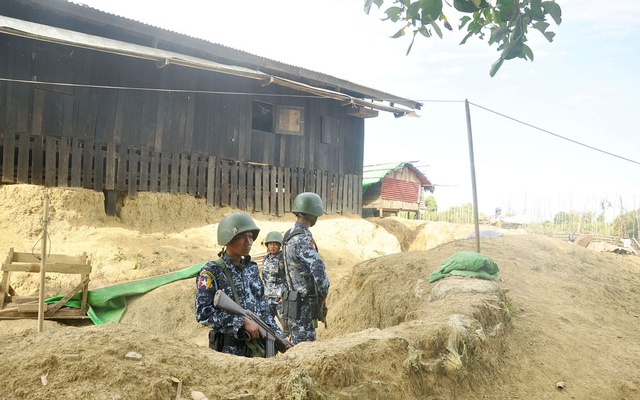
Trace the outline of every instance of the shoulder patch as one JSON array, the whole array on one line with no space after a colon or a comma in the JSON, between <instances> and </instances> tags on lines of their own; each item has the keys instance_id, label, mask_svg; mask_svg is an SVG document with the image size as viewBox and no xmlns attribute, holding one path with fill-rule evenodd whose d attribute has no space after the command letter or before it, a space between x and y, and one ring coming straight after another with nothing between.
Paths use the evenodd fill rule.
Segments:
<instances>
[{"instance_id":1,"label":"shoulder patch","mask_svg":"<svg viewBox=\"0 0 640 400\"><path fill-rule=\"evenodd\" d=\"M317 251L315 243L312 239L309 244L310 248L316 251Z\"/></svg>"},{"instance_id":2,"label":"shoulder patch","mask_svg":"<svg viewBox=\"0 0 640 400\"><path fill-rule=\"evenodd\" d=\"M210 287L213 281L214 276L213 275L210 271L204 270L200 272L198 279L198 283L197 285L199 290L208 290Z\"/></svg>"}]
</instances>

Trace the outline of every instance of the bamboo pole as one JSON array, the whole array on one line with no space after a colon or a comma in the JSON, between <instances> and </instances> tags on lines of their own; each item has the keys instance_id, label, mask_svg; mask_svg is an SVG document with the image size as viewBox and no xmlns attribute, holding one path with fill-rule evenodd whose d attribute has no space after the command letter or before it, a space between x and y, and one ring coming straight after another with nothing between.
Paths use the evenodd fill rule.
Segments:
<instances>
[{"instance_id":1,"label":"bamboo pole","mask_svg":"<svg viewBox=\"0 0 640 400\"><path fill-rule=\"evenodd\" d=\"M473 200L474 222L475 227L476 247L478 253L480 253L479 219L478 214L477 191L475 169L474 155L471 123L470 114L469 103L467 99L465 99L465 105L467 124L468 142L471 174L472 186Z\"/></svg>"},{"instance_id":2,"label":"bamboo pole","mask_svg":"<svg viewBox=\"0 0 640 400\"><path fill-rule=\"evenodd\" d=\"M46 252L48 220L48 216L49 198L45 195L44 207L43 230L41 253L40 280L39 293L38 316L38 325L37 332L39 333L43 331L44 309L45 304L44 303L45 276L46 270Z\"/></svg>"}]
</instances>

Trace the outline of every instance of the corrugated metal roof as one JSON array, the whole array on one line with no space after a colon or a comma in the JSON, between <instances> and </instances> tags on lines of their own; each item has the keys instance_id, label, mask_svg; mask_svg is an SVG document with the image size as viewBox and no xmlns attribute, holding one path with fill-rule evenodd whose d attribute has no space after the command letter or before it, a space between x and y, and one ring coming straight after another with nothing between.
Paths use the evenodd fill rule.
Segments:
<instances>
[{"instance_id":1,"label":"corrugated metal roof","mask_svg":"<svg viewBox=\"0 0 640 400\"><path fill-rule=\"evenodd\" d=\"M390 173L394 170L400 168L404 168L405 166L415 172L421 182L421 186L427 188L432 194L434 190L433 185L424 174L411 163L409 162L393 162L395 163L390 163L371 165L363 167L363 185L362 192L365 193L368 187L381 181Z\"/></svg>"},{"instance_id":2,"label":"corrugated metal roof","mask_svg":"<svg viewBox=\"0 0 640 400\"><path fill-rule=\"evenodd\" d=\"M82 33L8 17L0 15L0 32L49 42L145 59L154 60L161 66L172 64L259 80L263 81L263 86L273 83L277 85L289 87L297 90L340 101L343 106L350 105L371 108L403 115L407 113L406 109L371 103L339 92L315 87L244 67L225 64L164 50Z\"/></svg>"},{"instance_id":3,"label":"corrugated metal roof","mask_svg":"<svg viewBox=\"0 0 640 400\"><path fill-rule=\"evenodd\" d=\"M404 162L395 162L391 163L372 165L363 167L363 188L366 184L367 187L375 183L379 182L390 172L397 168L402 168Z\"/></svg>"},{"instance_id":4,"label":"corrugated metal roof","mask_svg":"<svg viewBox=\"0 0 640 400\"><path fill-rule=\"evenodd\" d=\"M265 72L265 68L297 76L331 86L332 90L344 93L351 96L358 94L364 99L370 99L370 101L388 102L391 109L398 105L411 108L408 111L421 109L422 103L351 82L329 75L262 57L201 38L188 35L101 10L84 4L80 1L64 0L29 0L28 2L62 12L72 12L77 18L90 17L95 20L100 20L100 16L107 16L116 18L146 27L150 30L155 30L201 42L228 50L224 56L236 56L246 62L252 63L257 70ZM212 52L202 46L193 46L201 51ZM415 115L415 113L408 112L403 115ZM154 36L154 32L145 32L149 35ZM386 106L373 107L381 110ZM64 7L65 3L69 7ZM133 26L128 28L133 30ZM104 20L99 22L106 23Z\"/></svg>"}]
</instances>

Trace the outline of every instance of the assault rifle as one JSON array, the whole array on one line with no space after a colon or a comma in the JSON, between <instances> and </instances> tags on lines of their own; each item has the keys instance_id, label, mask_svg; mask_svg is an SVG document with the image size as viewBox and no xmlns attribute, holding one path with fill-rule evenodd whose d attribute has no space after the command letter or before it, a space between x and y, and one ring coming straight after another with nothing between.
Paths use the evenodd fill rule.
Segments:
<instances>
[{"instance_id":1,"label":"assault rifle","mask_svg":"<svg viewBox=\"0 0 640 400\"><path fill-rule=\"evenodd\" d=\"M244 309L224 293L220 289L215 293L213 303L214 307L221 309L236 315L240 315L248 318L258 325L259 329L266 338L266 345L265 352L266 357L270 357L275 356L276 350L283 353L287 350L287 344L272 328L259 318L256 314L251 311ZM250 339L247 332L245 332L245 339Z\"/></svg>"}]
</instances>

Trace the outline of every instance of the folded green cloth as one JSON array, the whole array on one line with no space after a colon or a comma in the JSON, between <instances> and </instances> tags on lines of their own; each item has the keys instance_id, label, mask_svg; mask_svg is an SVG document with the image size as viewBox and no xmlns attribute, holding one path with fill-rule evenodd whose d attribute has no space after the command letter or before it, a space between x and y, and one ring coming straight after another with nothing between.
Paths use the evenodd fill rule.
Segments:
<instances>
[{"instance_id":1,"label":"folded green cloth","mask_svg":"<svg viewBox=\"0 0 640 400\"><path fill-rule=\"evenodd\" d=\"M441 267L436 271L430 274L429 282L434 282L442 278L453 275L458 276L462 276L492 280L498 278L499 269L497 264L489 257L479 253L467 251L462 251L455 254L443 261Z\"/></svg>"}]
</instances>

